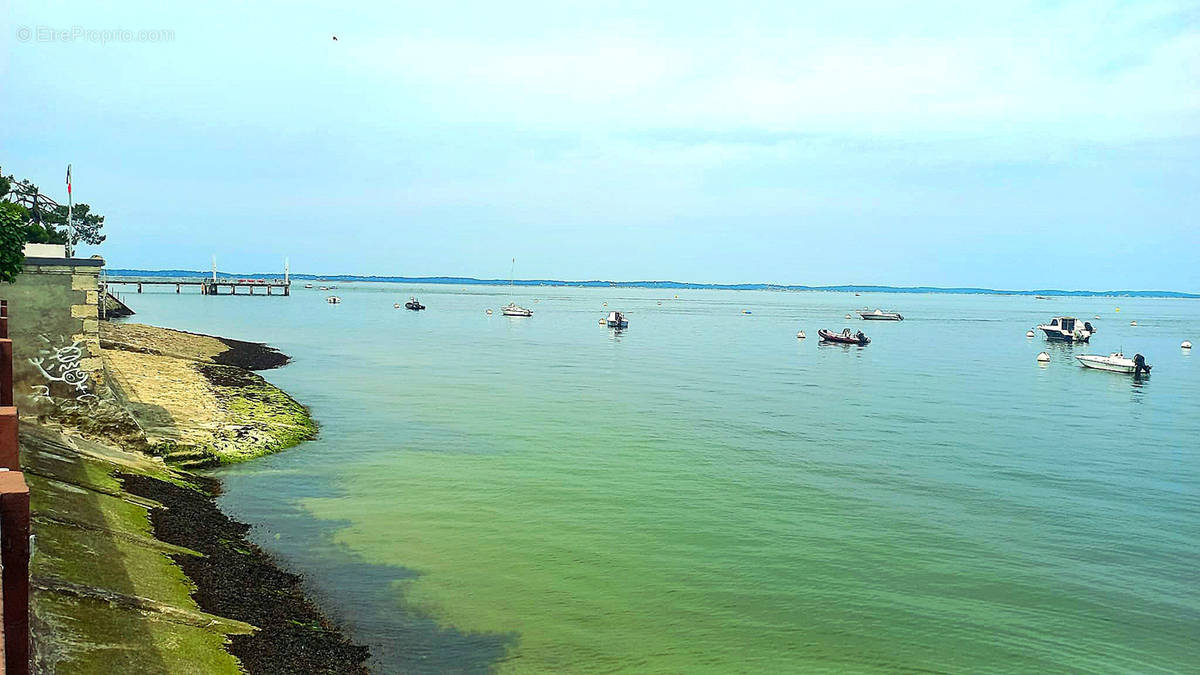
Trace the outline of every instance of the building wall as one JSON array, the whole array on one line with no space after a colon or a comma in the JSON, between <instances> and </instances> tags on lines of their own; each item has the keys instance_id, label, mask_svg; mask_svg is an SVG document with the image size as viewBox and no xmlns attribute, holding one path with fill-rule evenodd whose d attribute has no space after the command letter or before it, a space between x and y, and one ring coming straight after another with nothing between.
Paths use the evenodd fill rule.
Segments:
<instances>
[{"instance_id":1,"label":"building wall","mask_svg":"<svg viewBox=\"0 0 1200 675\"><path fill-rule=\"evenodd\" d=\"M13 284L0 284L0 297L8 301L10 335L14 343L14 395L23 414L45 414L60 410L75 410L95 403L98 386L103 385L104 379L100 349L98 307L98 277L105 261L97 257L85 259L27 257L22 272Z\"/></svg>"}]
</instances>

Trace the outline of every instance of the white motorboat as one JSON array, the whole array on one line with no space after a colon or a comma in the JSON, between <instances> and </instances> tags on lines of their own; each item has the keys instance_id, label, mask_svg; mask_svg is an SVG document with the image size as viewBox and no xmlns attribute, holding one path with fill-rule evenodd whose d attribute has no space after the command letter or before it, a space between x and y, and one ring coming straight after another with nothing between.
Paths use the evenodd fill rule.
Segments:
<instances>
[{"instance_id":1,"label":"white motorboat","mask_svg":"<svg viewBox=\"0 0 1200 675\"><path fill-rule=\"evenodd\" d=\"M1038 329L1043 331L1047 339L1056 341L1075 342L1088 342L1091 336L1097 332L1090 322L1079 320L1073 317L1053 317L1050 323L1037 326Z\"/></svg>"},{"instance_id":2,"label":"white motorboat","mask_svg":"<svg viewBox=\"0 0 1200 675\"><path fill-rule=\"evenodd\" d=\"M531 317L533 312L530 310L519 306L514 303L509 304L501 309L503 315L514 317Z\"/></svg>"},{"instance_id":3,"label":"white motorboat","mask_svg":"<svg viewBox=\"0 0 1200 675\"><path fill-rule=\"evenodd\" d=\"M340 297L336 296L328 296L326 299L327 303L332 304L339 304L341 301Z\"/></svg>"},{"instance_id":4,"label":"white motorboat","mask_svg":"<svg viewBox=\"0 0 1200 675\"><path fill-rule=\"evenodd\" d=\"M1143 373L1149 374L1151 366L1145 363L1144 357L1140 354L1135 354L1133 358L1127 358L1120 352L1115 352L1107 356L1095 355L1077 355L1076 359L1085 367L1113 372L1137 375Z\"/></svg>"},{"instance_id":5,"label":"white motorboat","mask_svg":"<svg viewBox=\"0 0 1200 675\"><path fill-rule=\"evenodd\" d=\"M628 320L620 311L612 311L607 317L604 322L607 327L614 328L624 328L628 326Z\"/></svg>"},{"instance_id":6,"label":"white motorboat","mask_svg":"<svg viewBox=\"0 0 1200 675\"><path fill-rule=\"evenodd\" d=\"M903 320L903 316L895 312L884 312L879 309L872 310L864 310L857 312L863 320L874 320L897 321Z\"/></svg>"}]
</instances>

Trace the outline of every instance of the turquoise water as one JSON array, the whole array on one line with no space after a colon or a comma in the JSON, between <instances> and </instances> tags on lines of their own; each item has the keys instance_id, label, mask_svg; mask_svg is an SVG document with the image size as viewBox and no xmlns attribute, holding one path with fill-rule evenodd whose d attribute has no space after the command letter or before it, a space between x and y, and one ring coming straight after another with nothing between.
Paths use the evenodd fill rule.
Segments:
<instances>
[{"instance_id":1,"label":"turquoise water","mask_svg":"<svg viewBox=\"0 0 1200 675\"><path fill-rule=\"evenodd\" d=\"M291 366L263 374L312 408L321 438L291 451L221 471L226 509L255 526L254 537L307 577L325 606L371 646L380 672L486 671L518 672L975 671L1194 671L1200 663L1200 456L1200 358L1179 349L1183 338L1200 341L1200 302L1188 300L754 292L520 288L513 299L536 310L529 320L484 315L509 301L509 289L339 283L340 306L326 305L323 292L298 289L291 299L149 294L127 296L148 323L271 343L296 358ZM1024 331L1058 313L1089 318L1100 330L1090 346L1050 345ZM1145 354L1155 370L1147 380L1081 369L1071 355L1121 349ZM818 327L864 329L874 341L865 348L817 345ZM869 304L903 312L902 323L865 323L842 315ZM609 308L626 310L632 325L619 334L596 323ZM419 314L391 308L415 293L430 309ZM1043 349L1053 358L1047 367L1034 362Z\"/></svg>"}]
</instances>

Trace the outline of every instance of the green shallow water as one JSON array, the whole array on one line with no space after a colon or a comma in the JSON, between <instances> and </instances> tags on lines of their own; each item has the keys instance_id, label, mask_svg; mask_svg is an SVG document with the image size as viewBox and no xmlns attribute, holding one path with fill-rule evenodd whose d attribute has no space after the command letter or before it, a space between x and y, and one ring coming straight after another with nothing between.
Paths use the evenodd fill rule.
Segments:
<instances>
[{"instance_id":1,"label":"green shallow water","mask_svg":"<svg viewBox=\"0 0 1200 675\"><path fill-rule=\"evenodd\" d=\"M132 295L144 322L273 343L296 358L292 365L265 375L311 407L322 428L320 439L288 452L222 471L226 508L255 526L254 536L307 576L322 601L371 647L380 671L608 672L855 671L1188 671L1200 664L1200 601L1195 568L1200 557L1200 366L1178 343L1200 337L1197 301L1099 298L1040 300L1022 297L686 291L520 288L515 299L536 311L528 320L483 314L508 302L508 289L338 284L343 304L329 307L322 292L297 290L291 299ZM1091 347L1052 346L1023 337L1026 329L1059 313L1101 318ZM1147 381L1079 368L1071 355L1123 348L1144 353L1156 369ZM866 349L817 345L815 330L849 325L873 336ZM903 323L866 323L841 316L864 305L898 309ZM629 312L632 326L621 334L597 325L605 303ZM415 293L430 309L419 314L391 308ZM1042 349L1053 355L1048 367L1033 360Z\"/></svg>"}]
</instances>

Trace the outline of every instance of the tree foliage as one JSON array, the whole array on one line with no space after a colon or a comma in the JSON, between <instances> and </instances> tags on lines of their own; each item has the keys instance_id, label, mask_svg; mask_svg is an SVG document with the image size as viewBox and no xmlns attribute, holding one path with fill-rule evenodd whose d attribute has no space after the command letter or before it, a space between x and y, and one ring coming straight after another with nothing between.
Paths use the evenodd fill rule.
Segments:
<instances>
[{"instance_id":1,"label":"tree foliage","mask_svg":"<svg viewBox=\"0 0 1200 675\"><path fill-rule=\"evenodd\" d=\"M5 176L0 175L0 206L4 211L4 245L10 245L10 240L20 239L21 243L15 245L18 256L17 263L18 272L20 265L20 251L24 243L69 244L73 247L80 243L95 245L102 243L106 237L101 232L104 222L104 216L91 212L89 205L85 203L75 204L71 209L70 228L67 222L68 206L59 204L41 193L39 188L29 180L17 180L13 175Z\"/></svg>"},{"instance_id":2,"label":"tree foliage","mask_svg":"<svg viewBox=\"0 0 1200 675\"><path fill-rule=\"evenodd\" d=\"M0 207L0 282L12 282L21 271L24 257L22 251L24 245L26 241L23 209L19 205L9 202L1 202Z\"/></svg>"},{"instance_id":3,"label":"tree foliage","mask_svg":"<svg viewBox=\"0 0 1200 675\"><path fill-rule=\"evenodd\" d=\"M84 202L73 206L71 210L71 222L75 228L67 228L68 207L64 205L58 205L43 215L43 224L64 239L63 244L69 234L71 246L81 243L100 245L107 237L100 232L104 222L104 216L90 213L90 206ZM56 228L62 226L61 230Z\"/></svg>"}]
</instances>

